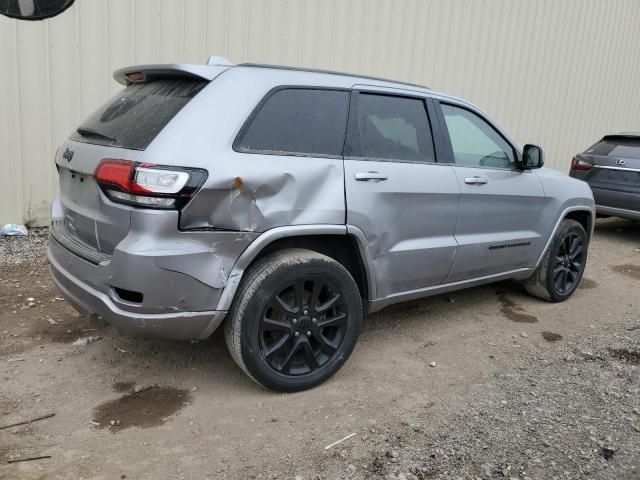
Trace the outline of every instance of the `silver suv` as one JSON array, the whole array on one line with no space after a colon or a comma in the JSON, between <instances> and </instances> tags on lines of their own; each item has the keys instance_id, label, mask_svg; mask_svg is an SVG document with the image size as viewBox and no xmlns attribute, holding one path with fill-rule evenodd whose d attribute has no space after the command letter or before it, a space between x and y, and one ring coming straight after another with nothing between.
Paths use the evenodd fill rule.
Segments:
<instances>
[{"instance_id":1,"label":"silver suv","mask_svg":"<svg viewBox=\"0 0 640 480\"><path fill-rule=\"evenodd\" d=\"M206 65L150 65L119 69L113 77L126 87L86 120L59 149L55 159L60 181L60 197L53 204L49 257L53 279L66 298L82 312L100 316L124 332L145 337L207 339L224 321L227 346L238 365L260 385L282 391L297 391L318 385L337 371L353 351L364 315L398 302L510 278L522 280L532 294L554 302L568 299L581 280L595 217L593 196L587 184L543 167L542 150L530 144L522 148L494 122L468 102L415 85L339 73L247 64L235 66L215 57Z\"/></svg>"}]
</instances>

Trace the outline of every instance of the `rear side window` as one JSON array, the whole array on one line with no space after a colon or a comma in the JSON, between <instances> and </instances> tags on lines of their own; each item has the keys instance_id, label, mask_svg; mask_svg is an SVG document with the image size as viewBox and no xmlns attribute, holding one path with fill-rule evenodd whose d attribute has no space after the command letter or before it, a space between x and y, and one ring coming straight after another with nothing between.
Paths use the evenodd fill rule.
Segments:
<instances>
[{"instance_id":1,"label":"rear side window","mask_svg":"<svg viewBox=\"0 0 640 480\"><path fill-rule=\"evenodd\" d=\"M290 155L329 156L341 156L346 126L349 92L338 90L295 88L286 88L275 91L264 100L236 140L233 147L240 152Z\"/></svg>"},{"instance_id":2,"label":"rear side window","mask_svg":"<svg viewBox=\"0 0 640 480\"><path fill-rule=\"evenodd\" d=\"M586 154L602 156L619 157L636 159L640 159L640 137L636 138L630 137L606 137L602 140L594 145L585 152Z\"/></svg>"},{"instance_id":3,"label":"rear side window","mask_svg":"<svg viewBox=\"0 0 640 480\"><path fill-rule=\"evenodd\" d=\"M347 156L404 161L423 162L435 162L434 148L430 126L424 101L419 99L386 95L359 93L355 102L355 113L350 123L345 152Z\"/></svg>"},{"instance_id":4,"label":"rear side window","mask_svg":"<svg viewBox=\"0 0 640 480\"><path fill-rule=\"evenodd\" d=\"M84 121L72 135L71 139L82 142L139 150L144 150L156 136L171 120L208 82L199 80L183 79L162 79L139 84L132 84L121 91Z\"/></svg>"}]
</instances>

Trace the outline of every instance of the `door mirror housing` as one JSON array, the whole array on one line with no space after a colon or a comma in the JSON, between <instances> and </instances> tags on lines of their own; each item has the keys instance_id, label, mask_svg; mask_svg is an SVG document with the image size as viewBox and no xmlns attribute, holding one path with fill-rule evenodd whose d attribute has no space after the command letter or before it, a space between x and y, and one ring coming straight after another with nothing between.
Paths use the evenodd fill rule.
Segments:
<instances>
[{"instance_id":1,"label":"door mirror housing","mask_svg":"<svg viewBox=\"0 0 640 480\"><path fill-rule=\"evenodd\" d=\"M538 146L531 144L524 145L521 163L521 169L534 169L541 168L544 164L544 154L542 149Z\"/></svg>"},{"instance_id":2,"label":"door mirror housing","mask_svg":"<svg viewBox=\"0 0 640 480\"><path fill-rule=\"evenodd\" d=\"M41 20L55 16L61 13L72 5L75 0L0 0L0 14L4 15L10 18L21 20Z\"/></svg>"}]
</instances>

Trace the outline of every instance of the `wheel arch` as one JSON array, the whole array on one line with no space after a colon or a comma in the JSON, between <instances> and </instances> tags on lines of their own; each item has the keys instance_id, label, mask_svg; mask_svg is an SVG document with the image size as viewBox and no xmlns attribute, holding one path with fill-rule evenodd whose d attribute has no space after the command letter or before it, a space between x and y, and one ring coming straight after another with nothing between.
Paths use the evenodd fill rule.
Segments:
<instances>
[{"instance_id":1,"label":"wheel arch","mask_svg":"<svg viewBox=\"0 0 640 480\"><path fill-rule=\"evenodd\" d=\"M572 207L565 208L559 216L554 226L547 239L545 246L538 259L533 269L537 268L544 257L550 246L553 239L562 223L565 219L571 219L579 222L584 227L589 241L590 241L593 235L593 231L595 224L595 213L594 209L588 206L570 206Z\"/></svg>"},{"instance_id":2,"label":"wheel arch","mask_svg":"<svg viewBox=\"0 0 640 480\"><path fill-rule=\"evenodd\" d=\"M585 209L586 210L574 210L570 211L565 215L563 219L571 219L576 221L582 225L585 230L587 234L587 238L590 240L593 232L594 224L593 212Z\"/></svg>"},{"instance_id":3,"label":"wheel arch","mask_svg":"<svg viewBox=\"0 0 640 480\"><path fill-rule=\"evenodd\" d=\"M265 232L249 245L235 262L219 300L218 310L229 310L239 286L245 272L255 261L272 252L286 248L305 248L329 256L344 266L354 278L360 291L363 302L367 303L371 299L375 298L375 278L362 232L355 228L348 227L344 225L301 225L299 226L276 227Z\"/></svg>"}]
</instances>

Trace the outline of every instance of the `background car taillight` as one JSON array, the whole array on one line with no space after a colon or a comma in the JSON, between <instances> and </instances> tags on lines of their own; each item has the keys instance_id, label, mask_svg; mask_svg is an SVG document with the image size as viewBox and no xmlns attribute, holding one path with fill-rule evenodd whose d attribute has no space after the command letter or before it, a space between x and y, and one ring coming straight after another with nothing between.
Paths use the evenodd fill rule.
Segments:
<instances>
[{"instance_id":1,"label":"background car taillight","mask_svg":"<svg viewBox=\"0 0 640 480\"><path fill-rule=\"evenodd\" d=\"M592 164L586 161L580 159L576 157L573 157L571 164L571 170L584 170L582 171L590 170L593 166Z\"/></svg>"},{"instance_id":2,"label":"background car taillight","mask_svg":"<svg viewBox=\"0 0 640 480\"><path fill-rule=\"evenodd\" d=\"M95 172L95 179L106 196L112 201L129 205L147 208L168 209L180 209L188 203L202 186L207 177L206 170L182 167L162 166L119 159L102 159Z\"/></svg>"}]
</instances>

